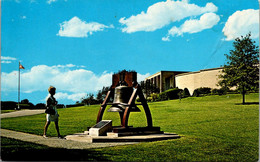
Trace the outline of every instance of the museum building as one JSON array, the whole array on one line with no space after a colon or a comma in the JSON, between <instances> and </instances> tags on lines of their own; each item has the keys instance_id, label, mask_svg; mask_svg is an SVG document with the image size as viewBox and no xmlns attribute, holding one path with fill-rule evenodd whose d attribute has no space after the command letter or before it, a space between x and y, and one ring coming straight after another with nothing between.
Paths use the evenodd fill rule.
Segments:
<instances>
[{"instance_id":1,"label":"museum building","mask_svg":"<svg viewBox=\"0 0 260 162\"><path fill-rule=\"evenodd\" d=\"M176 71L161 71L154 74L146 78L145 81L149 80L153 85L154 85L161 90L159 91L162 92L171 88L175 88L177 87L181 89L187 88L189 90L190 94L193 94L193 91L198 88L203 87L208 87L213 89L216 88L220 88L217 84L219 80L218 75L220 75L222 71L222 67L218 68L205 69L198 71L194 72Z\"/></svg>"}]
</instances>

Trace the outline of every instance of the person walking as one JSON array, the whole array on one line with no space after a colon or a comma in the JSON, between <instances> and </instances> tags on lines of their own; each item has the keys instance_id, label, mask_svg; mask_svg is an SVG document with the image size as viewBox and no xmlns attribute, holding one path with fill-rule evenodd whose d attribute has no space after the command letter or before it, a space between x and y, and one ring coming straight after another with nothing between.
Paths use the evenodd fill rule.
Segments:
<instances>
[{"instance_id":1,"label":"person walking","mask_svg":"<svg viewBox=\"0 0 260 162\"><path fill-rule=\"evenodd\" d=\"M56 88L52 86L50 86L48 90L49 92L49 96L47 97L46 106L47 108L45 112L46 114L46 120L47 120L44 128L44 132L43 137L47 138L46 133L49 126L52 120L53 122L54 120L56 131L57 129L58 138L62 138L61 134L60 136L58 121L59 115L56 107L57 103L58 103L54 97L54 96L56 92Z\"/></svg>"}]
</instances>

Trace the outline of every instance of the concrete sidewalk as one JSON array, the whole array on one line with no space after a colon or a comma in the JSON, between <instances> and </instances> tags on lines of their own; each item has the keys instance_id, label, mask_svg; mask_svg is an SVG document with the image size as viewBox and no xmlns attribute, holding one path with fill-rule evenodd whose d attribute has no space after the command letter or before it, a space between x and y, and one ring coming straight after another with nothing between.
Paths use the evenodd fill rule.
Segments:
<instances>
[{"instance_id":1,"label":"concrete sidewalk","mask_svg":"<svg viewBox=\"0 0 260 162\"><path fill-rule=\"evenodd\" d=\"M26 116L40 114L45 113L45 109L37 109L35 110L21 110L8 113L5 113L1 114L1 119L4 118L18 117L22 116Z\"/></svg>"},{"instance_id":2,"label":"concrete sidewalk","mask_svg":"<svg viewBox=\"0 0 260 162\"><path fill-rule=\"evenodd\" d=\"M54 137L44 138L43 136L35 135L26 133L18 132L10 130L5 129L1 129L1 136L4 137L11 138L23 141L30 142L56 148L76 149L87 149L96 148L109 147L114 146L131 144L135 144L137 142L132 142L124 143L126 142L120 143L121 142L117 143L113 142L114 143L93 143L81 142L63 139L58 139L60 138Z\"/></svg>"}]
</instances>

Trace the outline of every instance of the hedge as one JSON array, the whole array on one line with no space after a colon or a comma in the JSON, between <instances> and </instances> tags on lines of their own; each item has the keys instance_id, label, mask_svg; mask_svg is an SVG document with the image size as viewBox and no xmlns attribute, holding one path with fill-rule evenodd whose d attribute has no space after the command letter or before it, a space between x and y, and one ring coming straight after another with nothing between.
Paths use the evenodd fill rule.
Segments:
<instances>
[{"instance_id":1,"label":"hedge","mask_svg":"<svg viewBox=\"0 0 260 162\"><path fill-rule=\"evenodd\" d=\"M84 106L84 104L82 103L80 104L76 104L70 105L66 105L66 108L75 107Z\"/></svg>"},{"instance_id":2,"label":"hedge","mask_svg":"<svg viewBox=\"0 0 260 162\"><path fill-rule=\"evenodd\" d=\"M198 88L194 90L193 95L193 96L197 97L201 95L206 95L211 93L211 88L207 87L200 87L202 88Z\"/></svg>"},{"instance_id":3,"label":"hedge","mask_svg":"<svg viewBox=\"0 0 260 162\"><path fill-rule=\"evenodd\" d=\"M183 95L184 99L186 97L190 97L191 96L189 90L186 88L184 88Z\"/></svg>"},{"instance_id":4,"label":"hedge","mask_svg":"<svg viewBox=\"0 0 260 162\"><path fill-rule=\"evenodd\" d=\"M179 97L178 93L183 90L179 89L180 88L174 88L172 89L166 90L166 91L159 94L158 98L160 101L167 100L178 99Z\"/></svg>"},{"instance_id":5,"label":"hedge","mask_svg":"<svg viewBox=\"0 0 260 162\"><path fill-rule=\"evenodd\" d=\"M13 109L17 108L17 102L11 101L1 101L1 110L15 110Z\"/></svg>"}]
</instances>

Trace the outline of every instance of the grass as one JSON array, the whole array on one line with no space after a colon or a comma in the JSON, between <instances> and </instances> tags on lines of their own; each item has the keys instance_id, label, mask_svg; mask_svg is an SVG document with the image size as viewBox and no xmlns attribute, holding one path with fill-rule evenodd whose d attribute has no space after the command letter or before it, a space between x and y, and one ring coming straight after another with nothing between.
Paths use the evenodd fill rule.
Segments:
<instances>
[{"instance_id":1,"label":"grass","mask_svg":"<svg viewBox=\"0 0 260 162\"><path fill-rule=\"evenodd\" d=\"M86 150L74 149L73 150L58 148L50 148L46 146L36 144L28 142L26 142L2 137L1 140L1 159L5 161L22 161L20 160L27 161L80 161L108 161L102 157L101 152L94 151L90 150Z\"/></svg>"},{"instance_id":2,"label":"grass","mask_svg":"<svg viewBox=\"0 0 260 162\"><path fill-rule=\"evenodd\" d=\"M18 110L1 110L1 114L6 113L17 111Z\"/></svg>"},{"instance_id":3,"label":"grass","mask_svg":"<svg viewBox=\"0 0 260 162\"><path fill-rule=\"evenodd\" d=\"M180 100L174 100L159 102L149 103L153 119L154 126L160 126L163 131L176 133L182 136L180 139L145 143L134 145L112 147L92 150L96 154L102 156L103 159L117 161L258 161L259 111L259 94L251 94L246 96L247 105L241 105L241 95L233 94L231 95L196 97L192 97ZM60 128L63 135L71 134L84 131L89 127L95 124L99 106L91 106L87 107L82 107L63 109L59 109L60 119ZM45 114L15 118L1 119L1 127L3 128L42 135L45 121ZM146 121L144 112L139 113L130 113L129 125L138 126L146 126ZM105 112L103 119L113 119L113 125L119 125L119 117L118 113ZM56 136L56 132L53 123L48 131L48 135Z\"/></svg>"}]
</instances>

